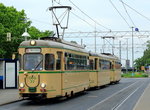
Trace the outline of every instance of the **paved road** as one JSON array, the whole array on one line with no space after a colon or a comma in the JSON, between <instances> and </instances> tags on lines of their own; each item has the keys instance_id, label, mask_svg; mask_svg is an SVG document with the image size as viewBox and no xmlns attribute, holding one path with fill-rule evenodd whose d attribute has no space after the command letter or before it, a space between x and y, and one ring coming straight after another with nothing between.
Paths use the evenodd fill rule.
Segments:
<instances>
[{"instance_id":1,"label":"paved road","mask_svg":"<svg viewBox=\"0 0 150 110\"><path fill-rule=\"evenodd\" d=\"M119 84L111 85L108 86L104 88L97 90L90 90L85 94L78 95L70 99L62 100L48 100L42 103L36 103L32 101L26 100L19 102L6 105L0 107L0 110L132 110L134 107L137 101L146 88L150 82L150 79L142 78L138 78L140 79L122 79Z\"/></svg>"}]
</instances>

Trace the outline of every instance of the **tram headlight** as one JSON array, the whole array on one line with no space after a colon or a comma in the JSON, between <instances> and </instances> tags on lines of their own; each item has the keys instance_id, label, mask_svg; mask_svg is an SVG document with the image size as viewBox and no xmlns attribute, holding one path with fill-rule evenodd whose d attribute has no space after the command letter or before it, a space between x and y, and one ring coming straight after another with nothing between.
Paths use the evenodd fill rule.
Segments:
<instances>
[{"instance_id":1,"label":"tram headlight","mask_svg":"<svg viewBox=\"0 0 150 110\"><path fill-rule=\"evenodd\" d=\"M25 86L24 83L20 83L20 87L23 88Z\"/></svg>"},{"instance_id":2,"label":"tram headlight","mask_svg":"<svg viewBox=\"0 0 150 110\"><path fill-rule=\"evenodd\" d=\"M45 88L46 86L46 84L45 83L41 83L41 88Z\"/></svg>"},{"instance_id":3,"label":"tram headlight","mask_svg":"<svg viewBox=\"0 0 150 110\"><path fill-rule=\"evenodd\" d=\"M31 40L30 43L33 47L36 43L36 41L35 40Z\"/></svg>"}]
</instances>

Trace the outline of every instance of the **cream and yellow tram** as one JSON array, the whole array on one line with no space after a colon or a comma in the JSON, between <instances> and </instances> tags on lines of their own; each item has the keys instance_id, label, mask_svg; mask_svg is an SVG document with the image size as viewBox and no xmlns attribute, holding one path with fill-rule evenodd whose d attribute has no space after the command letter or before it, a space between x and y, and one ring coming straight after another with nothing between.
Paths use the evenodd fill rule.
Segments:
<instances>
[{"instance_id":1,"label":"cream and yellow tram","mask_svg":"<svg viewBox=\"0 0 150 110\"><path fill-rule=\"evenodd\" d=\"M89 74L89 78L90 84L89 82L89 87L98 87L112 83L115 83L120 81L121 77L121 66L120 61L116 56L109 54L101 54L89 53L89 65L90 69Z\"/></svg>"},{"instance_id":2,"label":"cream and yellow tram","mask_svg":"<svg viewBox=\"0 0 150 110\"><path fill-rule=\"evenodd\" d=\"M70 96L74 94L75 93L80 92L86 90L91 87L97 87L108 84L112 82L117 82L119 81L121 77L120 72L121 74L121 67L118 58L112 55L100 54L96 54L87 52L82 46L75 44L70 43L56 38L43 38L43 40L37 40L25 41L21 43L18 50L19 52L20 60L19 83L19 92L20 96L24 97L35 98L51 98L65 96Z\"/></svg>"},{"instance_id":3,"label":"cream and yellow tram","mask_svg":"<svg viewBox=\"0 0 150 110\"><path fill-rule=\"evenodd\" d=\"M19 92L20 96L25 97L36 98L51 98L56 97L73 95L75 93L88 89L89 85L89 75L87 67L88 67L88 59L89 55L87 51L81 46L63 41L59 39L53 39L49 40L37 40L25 41L20 44L19 49L20 62L19 81Z\"/></svg>"}]
</instances>

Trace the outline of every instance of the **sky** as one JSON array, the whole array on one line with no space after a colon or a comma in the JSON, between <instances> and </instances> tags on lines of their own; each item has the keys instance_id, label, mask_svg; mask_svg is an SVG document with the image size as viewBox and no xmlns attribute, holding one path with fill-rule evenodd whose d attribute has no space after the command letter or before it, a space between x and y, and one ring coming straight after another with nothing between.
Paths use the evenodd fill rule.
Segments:
<instances>
[{"instance_id":1,"label":"sky","mask_svg":"<svg viewBox=\"0 0 150 110\"><path fill-rule=\"evenodd\" d=\"M71 6L72 8L69 18L69 23L67 31L70 32L85 32L104 31L131 31L131 27L137 27L140 31L145 30L150 30L150 1L148 0L122 0L122 1L127 4L122 4L121 0L58 0L54 0L53 5L57 5L61 4L62 5ZM19 11L23 9L27 15L27 18L32 21L32 25L36 27L40 30L42 31L47 30L55 30L55 28L53 25L51 13L48 9L48 8L52 6L52 1L52 0L0 0L0 2L7 6L13 6ZM93 51L94 40L93 38L89 39L83 39L84 44L88 47L87 49ZM144 48L136 48L134 49L135 53L135 59L141 57L143 54L144 49L146 49L146 47L142 47ZM124 45L127 43L125 39L122 42L122 60L126 59L126 48ZM135 42L141 44L143 44L141 42L145 43L150 38L145 38L141 39L135 38ZM68 40L76 40L79 44L82 38L78 39L72 38L74 39L65 39ZM129 58L131 61L131 56L132 51L130 47L129 49ZM99 43L103 43L103 39L97 39L97 44ZM115 52L119 57L119 52L118 48L115 48ZM111 46L107 46L107 50L109 51L111 50ZM99 52L103 49L101 47L97 49L97 52ZM116 40L114 44L119 45L118 40ZM129 39L129 44L131 44L131 39ZM92 45L91 47L87 45Z\"/></svg>"}]
</instances>

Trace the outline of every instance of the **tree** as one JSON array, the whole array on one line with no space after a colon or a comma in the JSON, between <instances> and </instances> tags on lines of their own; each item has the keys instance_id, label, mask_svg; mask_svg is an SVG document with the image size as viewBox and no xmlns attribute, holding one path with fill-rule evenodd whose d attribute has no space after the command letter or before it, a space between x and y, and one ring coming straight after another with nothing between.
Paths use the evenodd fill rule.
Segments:
<instances>
[{"instance_id":1,"label":"tree","mask_svg":"<svg viewBox=\"0 0 150 110\"><path fill-rule=\"evenodd\" d=\"M143 56L142 57L137 59L133 62L135 62L135 67L137 67L140 71L141 66L145 66L150 65L150 41L147 41L147 48L144 52Z\"/></svg>"},{"instance_id":2,"label":"tree","mask_svg":"<svg viewBox=\"0 0 150 110\"><path fill-rule=\"evenodd\" d=\"M31 22L32 21L27 21L26 18L27 18L25 12L24 14L24 10L18 11L13 7L8 7L4 6L1 2L0 4L0 11L1 9L0 14L0 39L1 37L0 44L1 44L0 47L0 58L11 58L12 53L17 51L17 48L19 44L22 40L21 34L23 33L25 27L26 27L30 26ZM6 41L6 36L8 32L11 33L12 38L11 42Z\"/></svg>"},{"instance_id":3,"label":"tree","mask_svg":"<svg viewBox=\"0 0 150 110\"><path fill-rule=\"evenodd\" d=\"M39 31L36 27L30 26L31 25L31 21L27 19L27 17L24 10L18 11L13 7L7 7L0 3L0 45L0 58L11 58L12 54L12 53L17 52L17 51L19 44L25 39L21 36L25 30L25 28L28 28L29 32L31 35L31 39L37 39L39 37L48 36L53 33L51 31L47 31L43 32ZM6 36L8 32L11 33L11 41L7 41L6 38Z\"/></svg>"},{"instance_id":4,"label":"tree","mask_svg":"<svg viewBox=\"0 0 150 110\"><path fill-rule=\"evenodd\" d=\"M30 33L31 39L35 39L43 37L52 36L53 35L53 31L48 31L48 30L44 32L39 31L36 27L32 26L31 26L28 31L29 35Z\"/></svg>"}]
</instances>

